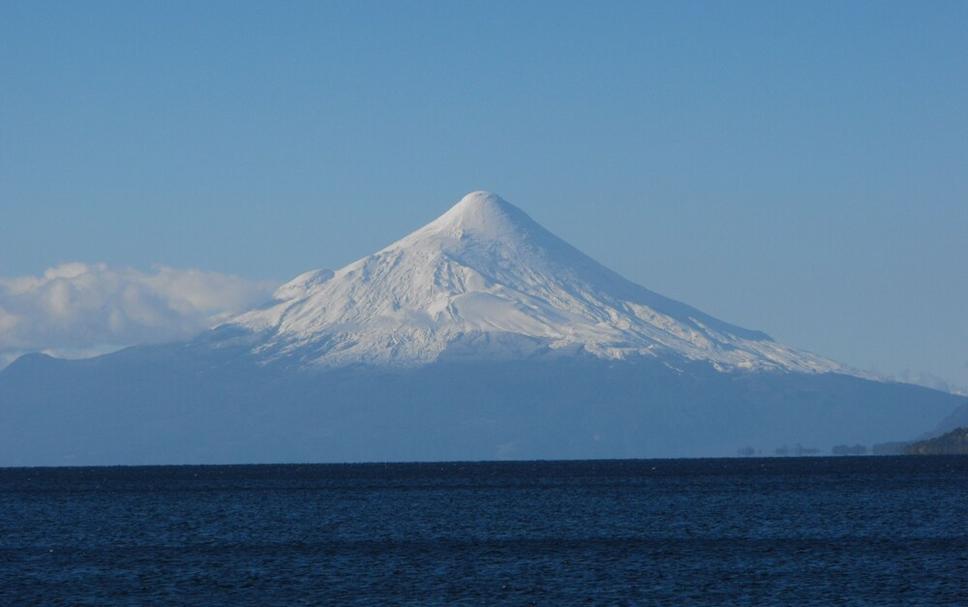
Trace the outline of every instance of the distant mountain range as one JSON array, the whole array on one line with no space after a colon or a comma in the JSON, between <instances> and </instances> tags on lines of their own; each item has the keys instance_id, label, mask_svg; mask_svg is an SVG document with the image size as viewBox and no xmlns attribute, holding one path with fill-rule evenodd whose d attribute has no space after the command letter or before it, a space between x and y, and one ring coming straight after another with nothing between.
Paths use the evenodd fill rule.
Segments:
<instances>
[{"instance_id":1,"label":"distant mountain range","mask_svg":"<svg viewBox=\"0 0 968 607\"><path fill-rule=\"evenodd\" d=\"M789 442L816 445L897 440L931 430L966 399L911 385L884 382L824 358L777 343L762 332L741 328L631 283L548 232L518 208L492 194L475 191L431 223L395 243L338 271L320 270L305 273L279 288L269 303L231 319L187 343L136 347L93 359L69 361L29 354L0 373L0 465L31 464L342 461L730 455L745 444L768 448Z\"/></svg>"}]
</instances>

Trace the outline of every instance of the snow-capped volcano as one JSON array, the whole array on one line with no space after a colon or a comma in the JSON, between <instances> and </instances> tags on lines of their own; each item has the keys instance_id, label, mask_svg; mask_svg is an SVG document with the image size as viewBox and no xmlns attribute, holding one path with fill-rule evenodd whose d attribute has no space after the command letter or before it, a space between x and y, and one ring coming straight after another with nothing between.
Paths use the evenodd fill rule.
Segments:
<instances>
[{"instance_id":1,"label":"snow-capped volcano","mask_svg":"<svg viewBox=\"0 0 968 607\"><path fill-rule=\"evenodd\" d=\"M437 219L400 240L337 271L319 270L306 273L277 289L272 303L229 320L222 328L241 329L256 336L252 352L265 361L289 359L302 365L330 367L356 363L411 366L451 357L501 359L582 352L599 358L622 359L638 356L709 361L719 369L777 369L804 372L842 371L837 363L778 344L765 334L735 326L625 280L546 230L518 208L489 192L472 192Z\"/></svg>"},{"instance_id":2,"label":"snow-capped volcano","mask_svg":"<svg viewBox=\"0 0 968 607\"><path fill-rule=\"evenodd\" d=\"M37 465L147 463L331 462L725 456L741 447L769 450L788 443L828 448L840 444L871 444L908 439L933 429L941 419L956 419L964 398L915 386L879 381L810 354L778 344L762 333L737 327L627 281L548 232L519 209L490 193L472 192L438 219L378 252L336 271L312 270L281 286L267 305L234 318L189 342L138 346L87 360L61 360L39 355L26 355L0 372L0 465Z\"/></svg>"}]
</instances>

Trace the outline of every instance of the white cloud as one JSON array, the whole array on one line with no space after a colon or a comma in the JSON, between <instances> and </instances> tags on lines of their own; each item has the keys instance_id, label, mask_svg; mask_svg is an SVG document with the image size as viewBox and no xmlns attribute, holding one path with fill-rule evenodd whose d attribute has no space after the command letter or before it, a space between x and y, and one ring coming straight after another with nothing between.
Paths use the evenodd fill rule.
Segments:
<instances>
[{"instance_id":1,"label":"white cloud","mask_svg":"<svg viewBox=\"0 0 968 607\"><path fill-rule=\"evenodd\" d=\"M0 369L22 353L40 351L62 356L79 357L103 353L129 345L185 339L214 324L222 318L268 300L275 285L218 273L158 266L148 273L130 268L115 268L102 263L92 264L73 262L50 268L40 276L0 277Z\"/></svg>"}]
</instances>

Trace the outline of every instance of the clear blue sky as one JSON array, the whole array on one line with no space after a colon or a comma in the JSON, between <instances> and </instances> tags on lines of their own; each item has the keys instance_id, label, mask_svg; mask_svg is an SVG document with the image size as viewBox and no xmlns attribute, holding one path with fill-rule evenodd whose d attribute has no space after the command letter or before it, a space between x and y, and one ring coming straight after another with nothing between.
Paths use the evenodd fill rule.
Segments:
<instances>
[{"instance_id":1,"label":"clear blue sky","mask_svg":"<svg viewBox=\"0 0 968 607\"><path fill-rule=\"evenodd\" d=\"M59 262L77 260L146 267L158 263L281 280L312 267L338 267L379 247L433 218L470 189L492 189L526 210L545 226L631 279L728 320L852 364L888 372L928 371L968 386L968 2L614 3L519 2L7 2L0 3L0 276L33 274Z\"/></svg>"}]
</instances>

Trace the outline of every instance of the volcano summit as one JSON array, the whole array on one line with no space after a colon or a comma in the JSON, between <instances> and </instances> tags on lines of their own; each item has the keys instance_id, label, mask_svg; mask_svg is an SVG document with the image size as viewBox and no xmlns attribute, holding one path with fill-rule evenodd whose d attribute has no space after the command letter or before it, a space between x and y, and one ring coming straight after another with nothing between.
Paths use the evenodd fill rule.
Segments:
<instances>
[{"instance_id":1,"label":"volcano summit","mask_svg":"<svg viewBox=\"0 0 968 607\"><path fill-rule=\"evenodd\" d=\"M69 361L28 354L0 373L0 464L230 463L245 462L439 460L732 455L740 446L765 451L793 443L817 447L907 439L929 430L963 401L957 396L908 385L876 381L822 357L779 344L762 332L740 328L627 281L544 229L521 210L492 193L474 191L434 221L383 249L341 269L308 271L278 289L270 303L232 318L186 343L135 347L93 359Z\"/></svg>"}]
</instances>

